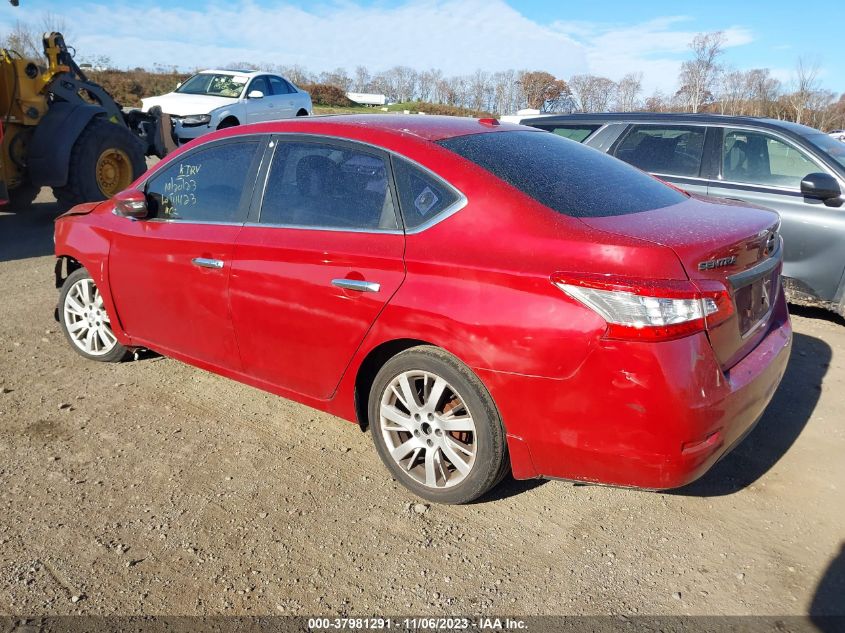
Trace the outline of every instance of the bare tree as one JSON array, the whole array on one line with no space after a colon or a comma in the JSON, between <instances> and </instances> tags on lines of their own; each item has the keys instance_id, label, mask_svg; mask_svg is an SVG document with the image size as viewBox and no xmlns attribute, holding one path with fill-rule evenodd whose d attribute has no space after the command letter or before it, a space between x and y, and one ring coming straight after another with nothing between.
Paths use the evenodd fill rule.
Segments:
<instances>
[{"instance_id":1,"label":"bare tree","mask_svg":"<svg viewBox=\"0 0 845 633\"><path fill-rule=\"evenodd\" d=\"M417 88L417 92L419 100L424 102L428 102L437 100L436 91L438 81L442 79L442 72L436 68L420 73L418 77Z\"/></svg>"},{"instance_id":2,"label":"bare tree","mask_svg":"<svg viewBox=\"0 0 845 633\"><path fill-rule=\"evenodd\" d=\"M718 58L722 55L725 41L724 33L720 31L698 34L689 45L693 53L693 59L685 61L682 65L679 77L680 89L677 94L686 102L689 111L698 112L701 106L712 98L715 83L720 71Z\"/></svg>"},{"instance_id":3,"label":"bare tree","mask_svg":"<svg viewBox=\"0 0 845 633\"><path fill-rule=\"evenodd\" d=\"M296 85L301 86L305 84L312 83L312 77L308 70L299 65L292 65L290 66L282 66L279 68L279 72Z\"/></svg>"},{"instance_id":4,"label":"bare tree","mask_svg":"<svg viewBox=\"0 0 845 633\"><path fill-rule=\"evenodd\" d=\"M794 87L793 92L789 95L788 100L794 111L794 119L796 123L802 123L805 112L811 105L813 98L813 93L818 90L818 76L819 68L817 63L813 62L809 62L803 58L799 58L796 67L793 81Z\"/></svg>"},{"instance_id":5,"label":"bare tree","mask_svg":"<svg viewBox=\"0 0 845 633\"><path fill-rule=\"evenodd\" d=\"M490 75L486 72L481 70L477 70L469 79L469 85L470 101L472 109L478 112L484 111L488 105L490 89Z\"/></svg>"},{"instance_id":6,"label":"bare tree","mask_svg":"<svg viewBox=\"0 0 845 633\"><path fill-rule=\"evenodd\" d=\"M321 83L335 86L341 89L345 92L349 91L352 85L352 79L348 76L347 71L343 68L339 67L333 70L321 73L319 78Z\"/></svg>"},{"instance_id":7,"label":"bare tree","mask_svg":"<svg viewBox=\"0 0 845 633\"><path fill-rule=\"evenodd\" d=\"M608 110L617 92L617 84L608 78L585 74L572 76L569 83L575 102L576 107L583 112L604 112Z\"/></svg>"},{"instance_id":8,"label":"bare tree","mask_svg":"<svg viewBox=\"0 0 845 633\"><path fill-rule=\"evenodd\" d=\"M651 96L645 99L643 106L644 110L648 112L664 112L670 110L665 96L657 89Z\"/></svg>"},{"instance_id":9,"label":"bare tree","mask_svg":"<svg viewBox=\"0 0 845 633\"><path fill-rule=\"evenodd\" d=\"M636 110L639 105L639 96L642 91L642 73L628 73L617 83L616 98L614 108L618 111L628 112Z\"/></svg>"},{"instance_id":10,"label":"bare tree","mask_svg":"<svg viewBox=\"0 0 845 633\"><path fill-rule=\"evenodd\" d=\"M356 67L354 74L353 83L354 91L363 93L369 89L370 77L369 70L365 67L360 65Z\"/></svg>"}]
</instances>

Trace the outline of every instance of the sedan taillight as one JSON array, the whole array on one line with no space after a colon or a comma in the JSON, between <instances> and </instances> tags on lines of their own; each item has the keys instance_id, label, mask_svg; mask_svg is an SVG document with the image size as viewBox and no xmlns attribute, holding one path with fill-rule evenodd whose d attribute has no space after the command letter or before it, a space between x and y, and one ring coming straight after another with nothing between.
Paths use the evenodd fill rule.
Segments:
<instances>
[{"instance_id":1,"label":"sedan taillight","mask_svg":"<svg viewBox=\"0 0 845 633\"><path fill-rule=\"evenodd\" d=\"M701 288L691 281L681 280L655 280L615 277L604 275L559 273L552 277L553 283L571 297L594 311L608 323L605 338L614 339L660 341L676 339L713 328L733 314L733 302L726 288L708 283L707 288Z\"/></svg>"}]
</instances>

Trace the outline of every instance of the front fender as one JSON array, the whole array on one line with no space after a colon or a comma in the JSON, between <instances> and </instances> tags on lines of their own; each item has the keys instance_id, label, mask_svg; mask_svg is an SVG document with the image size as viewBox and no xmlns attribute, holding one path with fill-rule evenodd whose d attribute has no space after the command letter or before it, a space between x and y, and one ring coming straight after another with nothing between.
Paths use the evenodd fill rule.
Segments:
<instances>
[{"instance_id":1,"label":"front fender","mask_svg":"<svg viewBox=\"0 0 845 633\"><path fill-rule=\"evenodd\" d=\"M71 216L63 216L55 221L55 257L69 257L75 260L88 271L98 288L103 299L104 306L109 317L112 330L119 342L125 346L131 346L131 339L124 329L114 304L109 282L108 269L108 256L110 248L110 235L108 230L88 222L88 215L75 215Z\"/></svg>"}]
</instances>

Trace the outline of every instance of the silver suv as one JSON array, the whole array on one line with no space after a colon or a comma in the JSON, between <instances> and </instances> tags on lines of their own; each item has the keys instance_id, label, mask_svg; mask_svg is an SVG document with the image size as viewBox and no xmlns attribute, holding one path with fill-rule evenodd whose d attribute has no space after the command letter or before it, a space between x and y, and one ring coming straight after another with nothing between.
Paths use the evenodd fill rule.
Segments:
<instances>
[{"instance_id":1,"label":"silver suv","mask_svg":"<svg viewBox=\"0 0 845 633\"><path fill-rule=\"evenodd\" d=\"M784 243L784 281L790 302L824 307L845 316L845 180L845 144L813 128L777 120L701 114L612 113L604 114L555 115L522 119L521 123L549 131L608 153L692 193L736 200L768 207L780 213Z\"/></svg>"}]
</instances>

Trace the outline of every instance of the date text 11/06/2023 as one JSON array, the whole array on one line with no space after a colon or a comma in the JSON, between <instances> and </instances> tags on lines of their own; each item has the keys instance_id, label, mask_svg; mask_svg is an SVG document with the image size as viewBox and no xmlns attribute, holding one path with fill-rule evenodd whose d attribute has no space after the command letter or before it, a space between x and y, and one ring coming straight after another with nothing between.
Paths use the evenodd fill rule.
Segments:
<instances>
[{"instance_id":1,"label":"date text 11/06/2023","mask_svg":"<svg viewBox=\"0 0 845 633\"><path fill-rule=\"evenodd\" d=\"M484 617L476 618L454 617L413 617L391 618L370 617L372 618L308 618L307 628L311 631L338 630L389 630L393 629L413 631L420 630L476 630L491 631L524 630L528 627L524 620L511 618Z\"/></svg>"}]
</instances>

